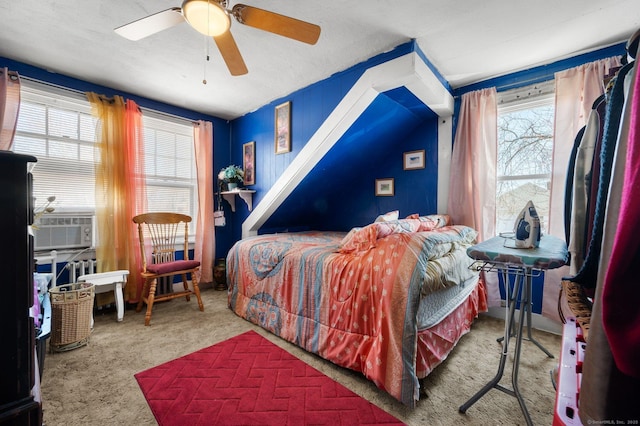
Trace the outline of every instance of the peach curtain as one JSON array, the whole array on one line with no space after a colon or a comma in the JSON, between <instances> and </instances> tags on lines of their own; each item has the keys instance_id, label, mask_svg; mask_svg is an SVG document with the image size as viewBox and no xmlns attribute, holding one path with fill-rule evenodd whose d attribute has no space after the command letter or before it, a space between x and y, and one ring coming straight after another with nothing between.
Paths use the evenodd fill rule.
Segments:
<instances>
[{"instance_id":1,"label":"peach curtain","mask_svg":"<svg viewBox=\"0 0 640 426\"><path fill-rule=\"evenodd\" d=\"M496 208L495 196L496 188L497 134L497 105L495 87L463 94L462 98L451 163L450 192L447 211L454 223L470 226L479 232L479 242L494 236Z\"/></svg>"},{"instance_id":2,"label":"peach curtain","mask_svg":"<svg viewBox=\"0 0 640 426\"><path fill-rule=\"evenodd\" d=\"M576 136L580 129L586 125L593 104L598 97L604 93L603 79L610 73L610 69L621 66L620 57L611 57L581 65L555 74L555 111L554 144L550 197L549 234L565 239L564 216L566 175L569 164L569 159ZM542 315L560 321L558 313L558 297L562 277L570 274L567 266L545 272L545 280L542 305Z\"/></svg>"},{"instance_id":3,"label":"peach curtain","mask_svg":"<svg viewBox=\"0 0 640 426\"><path fill-rule=\"evenodd\" d=\"M0 68L0 150L11 150L13 143L18 116L20 103L20 79L18 73L5 68Z\"/></svg>"},{"instance_id":4,"label":"peach curtain","mask_svg":"<svg viewBox=\"0 0 640 426\"><path fill-rule=\"evenodd\" d=\"M478 231L478 242L495 236L496 200L497 123L497 110L496 91L495 87L462 94L458 123L454 142L451 165L449 197L447 213L451 216L453 223L470 226ZM489 306L499 306L501 301L496 273L485 274Z\"/></svg>"},{"instance_id":5,"label":"peach curtain","mask_svg":"<svg viewBox=\"0 0 640 426\"><path fill-rule=\"evenodd\" d=\"M199 283L213 283L213 267L215 256L214 207L213 202L214 198L213 179L213 130L211 122L199 121L194 124L194 139L198 187L198 211L196 219L196 236L194 252L194 259L201 261Z\"/></svg>"},{"instance_id":6,"label":"peach curtain","mask_svg":"<svg viewBox=\"0 0 640 426\"><path fill-rule=\"evenodd\" d=\"M133 216L146 211L146 189L144 167L144 147L142 115L136 103L118 96L109 98L93 93L86 93L92 107L92 113L100 120L96 135L98 161L96 167L96 218L99 245L95 248L99 272L123 269L130 270L128 283L125 289L125 299L131 302L137 301L142 288L139 272L142 266L137 230L132 220Z\"/></svg>"}]
</instances>

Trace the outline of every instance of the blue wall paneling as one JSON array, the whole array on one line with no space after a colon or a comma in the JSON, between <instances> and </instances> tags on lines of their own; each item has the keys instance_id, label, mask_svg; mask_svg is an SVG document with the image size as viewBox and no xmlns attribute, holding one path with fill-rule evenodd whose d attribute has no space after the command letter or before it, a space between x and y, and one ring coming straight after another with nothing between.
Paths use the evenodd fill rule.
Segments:
<instances>
[{"instance_id":1,"label":"blue wall paneling","mask_svg":"<svg viewBox=\"0 0 640 426\"><path fill-rule=\"evenodd\" d=\"M402 151L429 148L431 165L437 164L437 116L408 90L401 87L382 93L359 117L313 169L288 196L287 200L270 217L259 232L287 229L323 229L346 230L355 225L361 226L373 220L376 215L391 209L402 210L404 200L411 200L411 213L435 213L437 201L437 167L421 172L432 178L425 183L436 182L429 194L414 192L418 197L403 196L400 186L402 182ZM408 58L407 53L415 53L419 49L413 41L317 83L232 122L232 157L240 156L242 144L252 140L266 148L257 148L256 158L261 153L266 156L266 160L256 159L256 178L254 206L259 203L320 127L366 71L397 58ZM292 102L292 152L275 156L273 145L273 107L287 100ZM374 179L384 177L397 179L395 197L374 197ZM233 222L234 234L239 239L242 234L242 223L248 215L242 216L237 210ZM348 181L349 197L345 197L339 189L345 185L336 181ZM416 180L421 171L406 171ZM264 135L262 125L269 125L271 131ZM408 137L414 129L419 129L420 135ZM386 160L366 159L382 152L380 159ZM431 121L429 126L417 126L424 121ZM396 157L396 161L389 164L384 163Z\"/></svg>"},{"instance_id":2,"label":"blue wall paneling","mask_svg":"<svg viewBox=\"0 0 640 426\"><path fill-rule=\"evenodd\" d=\"M437 169L429 168L413 171L403 171L402 152L417 149L432 148L437 142L435 129L436 123L434 114L428 114L427 125L423 125L423 118L384 95L379 95L342 138L322 159L264 225L260 232L269 232L296 229L311 229L347 231L354 226L362 226L372 222L378 214L408 206L401 213L407 215L414 212L433 212L435 208L434 188L428 188L426 175L431 174L431 184L437 184ZM391 197L375 197L375 178L395 178L395 195ZM421 131L418 137L410 137L417 130ZM427 193L428 197L416 196Z\"/></svg>"}]
</instances>

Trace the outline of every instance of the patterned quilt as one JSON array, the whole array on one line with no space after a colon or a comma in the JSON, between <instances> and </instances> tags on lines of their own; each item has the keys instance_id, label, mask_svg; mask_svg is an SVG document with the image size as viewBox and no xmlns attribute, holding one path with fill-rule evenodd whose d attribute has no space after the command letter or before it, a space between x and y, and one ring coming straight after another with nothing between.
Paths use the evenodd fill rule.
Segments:
<instances>
[{"instance_id":1,"label":"patterned quilt","mask_svg":"<svg viewBox=\"0 0 640 426\"><path fill-rule=\"evenodd\" d=\"M405 404L413 407L418 398L419 386L416 374L417 313L421 298L431 293L469 279L471 259L464 255L475 240L476 231L464 226L447 226L426 231L402 229L402 225L391 232L376 232L371 242L353 249L353 235L366 227L349 233L325 232L289 233L257 236L238 241L229 252L227 260L227 281L229 285L229 306L238 315L289 341L338 365L361 372L378 386ZM368 239L373 232L367 229Z\"/></svg>"}]
</instances>

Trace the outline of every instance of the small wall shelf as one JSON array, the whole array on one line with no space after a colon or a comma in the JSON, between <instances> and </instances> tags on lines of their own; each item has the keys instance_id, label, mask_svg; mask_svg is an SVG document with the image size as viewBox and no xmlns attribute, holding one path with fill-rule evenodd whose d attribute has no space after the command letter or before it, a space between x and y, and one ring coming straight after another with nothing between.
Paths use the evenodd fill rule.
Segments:
<instances>
[{"instance_id":1,"label":"small wall shelf","mask_svg":"<svg viewBox=\"0 0 640 426\"><path fill-rule=\"evenodd\" d=\"M225 200L229 203L233 212L235 212L235 196L238 195L247 205L249 211L252 211L252 195L257 191L253 190L239 189L238 190L226 191L222 191L221 194Z\"/></svg>"}]
</instances>

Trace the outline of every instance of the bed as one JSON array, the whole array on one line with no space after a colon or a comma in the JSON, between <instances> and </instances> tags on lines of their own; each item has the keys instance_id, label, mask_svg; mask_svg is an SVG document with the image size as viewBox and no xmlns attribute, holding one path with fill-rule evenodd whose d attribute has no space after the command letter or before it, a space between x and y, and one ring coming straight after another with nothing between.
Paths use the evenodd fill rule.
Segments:
<instances>
[{"instance_id":1,"label":"bed","mask_svg":"<svg viewBox=\"0 0 640 426\"><path fill-rule=\"evenodd\" d=\"M300 347L341 366L360 372L378 387L408 406L414 407L420 396L420 381L447 357L462 335L468 332L476 315L487 309L485 288L476 271L469 267L472 262L465 250L475 242L477 232L467 226L451 225L447 215L413 216L406 219L382 220L347 232L298 232L263 235L246 238L235 243L227 257L228 306L239 316Z\"/></svg>"}]
</instances>

